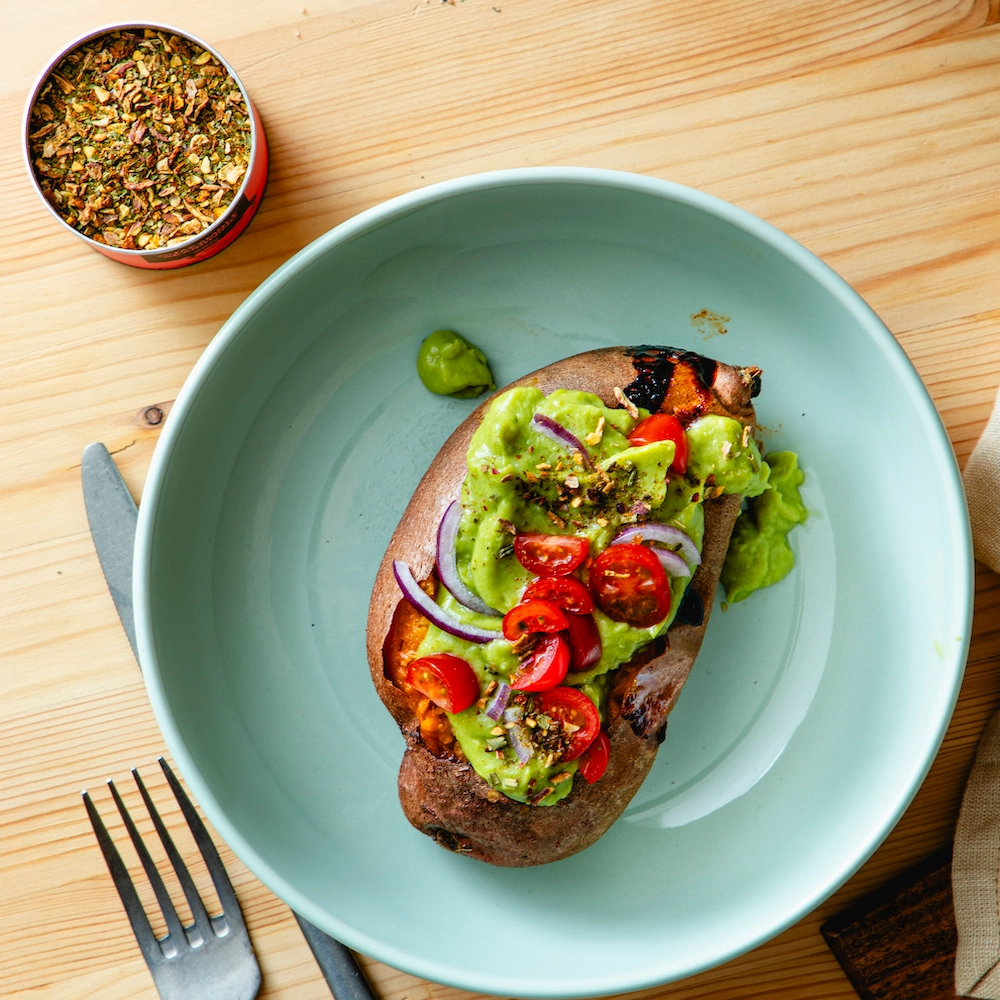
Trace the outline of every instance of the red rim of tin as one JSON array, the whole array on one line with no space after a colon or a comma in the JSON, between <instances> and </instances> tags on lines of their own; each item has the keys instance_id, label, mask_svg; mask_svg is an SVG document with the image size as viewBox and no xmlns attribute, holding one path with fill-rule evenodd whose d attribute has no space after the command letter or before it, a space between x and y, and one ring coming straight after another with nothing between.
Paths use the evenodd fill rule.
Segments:
<instances>
[{"instance_id":1,"label":"red rim of tin","mask_svg":"<svg viewBox=\"0 0 1000 1000\"><path fill-rule=\"evenodd\" d=\"M240 78L228 61L212 46L192 33L163 23L130 21L106 25L87 32L63 47L46 66L31 89L23 116L22 151L26 168L34 189L50 214L67 230L93 249L114 260L140 268L165 269L186 266L209 258L233 242L247 226L260 205L268 177L268 149L262 122ZM29 136L31 111L45 82L63 58L91 39L116 31L146 29L178 35L211 53L233 79L245 100L250 121L250 153L248 167L242 183L224 213L205 229L179 244L147 250L125 250L100 243L69 225L48 201L41 189L31 159Z\"/></svg>"}]
</instances>

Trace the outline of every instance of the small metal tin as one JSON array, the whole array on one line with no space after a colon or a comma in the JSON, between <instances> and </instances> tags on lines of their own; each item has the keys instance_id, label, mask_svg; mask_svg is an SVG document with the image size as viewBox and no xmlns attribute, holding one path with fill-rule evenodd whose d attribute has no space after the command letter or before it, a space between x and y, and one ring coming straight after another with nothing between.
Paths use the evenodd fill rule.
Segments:
<instances>
[{"instance_id":1,"label":"small metal tin","mask_svg":"<svg viewBox=\"0 0 1000 1000\"><path fill-rule=\"evenodd\" d=\"M268 177L268 146L260 117L238 75L216 49L195 35L172 26L155 22L124 22L104 26L78 37L62 49L43 70L31 91L25 107L22 135L24 160L33 186L46 207L62 226L93 249L114 260L137 267L151 269L166 269L186 266L209 258L233 242L249 223L260 205ZM81 233L65 221L46 198L39 184L31 159L29 136L31 112L46 80L66 56L90 40L113 31L146 29L176 35L211 53L236 83L246 104L251 129L249 160L243 181L226 210L215 222L180 244L148 250L127 250L100 243Z\"/></svg>"}]
</instances>

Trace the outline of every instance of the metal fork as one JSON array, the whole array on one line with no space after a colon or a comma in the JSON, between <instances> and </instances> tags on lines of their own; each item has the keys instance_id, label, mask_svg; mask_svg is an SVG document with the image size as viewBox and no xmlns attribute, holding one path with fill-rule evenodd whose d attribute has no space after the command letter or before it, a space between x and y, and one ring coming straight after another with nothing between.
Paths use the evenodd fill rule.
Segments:
<instances>
[{"instance_id":1,"label":"metal fork","mask_svg":"<svg viewBox=\"0 0 1000 1000\"><path fill-rule=\"evenodd\" d=\"M202 821L163 757L159 762L205 862L223 908L222 914L211 918L137 770L131 771L155 828L177 876L194 918L193 924L184 928L153 860L112 780L107 783L165 918L168 934L160 940L155 936L126 867L86 789L81 793L98 841L140 947L162 1000L254 1000L261 985L261 976L236 895L220 857Z\"/></svg>"},{"instance_id":2,"label":"metal fork","mask_svg":"<svg viewBox=\"0 0 1000 1000\"><path fill-rule=\"evenodd\" d=\"M132 593L132 561L138 511L111 455L102 443L92 443L85 448L82 459L82 482L87 515L95 545L110 592L133 651L137 650ZM296 913L296 919L336 1000L377 1000L351 951Z\"/></svg>"}]
</instances>

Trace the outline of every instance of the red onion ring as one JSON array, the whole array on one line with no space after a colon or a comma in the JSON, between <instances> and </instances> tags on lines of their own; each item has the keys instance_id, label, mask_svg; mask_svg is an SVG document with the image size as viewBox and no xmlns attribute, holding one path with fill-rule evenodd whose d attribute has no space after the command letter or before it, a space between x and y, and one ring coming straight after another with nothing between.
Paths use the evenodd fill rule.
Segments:
<instances>
[{"instance_id":1,"label":"red onion ring","mask_svg":"<svg viewBox=\"0 0 1000 1000\"><path fill-rule=\"evenodd\" d=\"M579 452L584 462L588 467L592 467L592 463L585 447L579 439L555 420L545 414L535 413L531 422L535 429L555 442L564 446L575 452Z\"/></svg>"},{"instance_id":2,"label":"red onion ring","mask_svg":"<svg viewBox=\"0 0 1000 1000\"><path fill-rule=\"evenodd\" d=\"M393 565L394 576L406 600L422 614L442 630L459 638L476 643L485 643L501 638L503 634L463 624L438 605L433 599L424 592L415 579L409 567L400 560L394 560Z\"/></svg>"},{"instance_id":3,"label":"red onion ring","mask_svg":"<svg viewBox=\"0 0 1000 1000\"><path fill-rule=\"evenodd\" d=\"M617 535L612 544L626 543L640 534L644 540L674 546L678 546L689 564L697 566L702 562L701 555L693 541L686 533L675 527L653 521L631 526L623 530Z\"/></svg>"},{"instance_id":4,"label":"red onion ring","mask_svg":"<svg viewBox=\"0 0 1000 1000\"><path fill-rule=\"evenodd\" d=\"M505 722L511 724L507 727L508 739L521 764L526 764L534 754L534 748L526 727L520 720L523 716L523 711L516 707L505 710L503 714Z\"/></svg>"},{"instance_id":5,"label":"red onion ring","mask_svg":"<svg viewBox=\"0 0 1000 1000\"><path fill-rule=\"evenodd\" d=\"M691 570L686 561L677 553L669 549L666 549L655 546L650 546L651 550L659 559L665 571L669 576L680 577L691 577Z\"/></svg>"},{"instance_id":6,"label":"red onion ring","mask_svg":"<svg viewBox=\"0 0 1000 1000\"><path fill-rule=\"evenodd\" d=\"M443 585L461 604L480 614L501 618L503 613L491 607L483 601L462 582L458 573L455 547L462 511L460 503L456 500L449 505L442 518L437 532L436 561L439 576Z\"/></svg>"},{"instance_id":7,"label":"red onion ring","mask_svg":"<svg viewBox=\"0 0 1000 1000\"><path fill-rule=\"evenodd\" d=\"M504 682L500 682L491 700L487 705L485 713L488 717L495 721L499 720L507 706L511 693L511 689L509 685Z\"/></svg>"}]
</instances>

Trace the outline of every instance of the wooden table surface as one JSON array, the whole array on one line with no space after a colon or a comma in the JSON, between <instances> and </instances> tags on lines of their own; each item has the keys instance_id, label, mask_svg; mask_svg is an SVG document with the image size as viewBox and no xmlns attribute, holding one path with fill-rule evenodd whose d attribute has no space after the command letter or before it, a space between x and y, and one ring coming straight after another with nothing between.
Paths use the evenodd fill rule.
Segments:
<instances>
[{"instance_id":1,"label":"wooden table surface","mask_svg":"<svg viewBox=\"0 0 1000 1000\"><path fill-rule=\"evenodd\" d=\"M79 33L121 17L127 8L110 0L37 0L3 4L0 73L0 204L7 220L0 243L0 993L11 1000L142 1000L156 996L80 804L79 789L126 777L134 763L151 775L163 744L91 544L80 491L80 451L94 439L108 444L138 500L158 434L141 416L152 403L165 408L220 325L254 287L307 242L361 210L424 184L478 171L529 165L589 165L641 172L700 188L752 211L795 237L841 273L885 319L927 384L963 464L988 416L1000 375L1000 14L996 0L335 0L132 0L127 16L176 24L212 42L236 67L262 115L273 154L263 208L238 242L207 263L173 272L144 272L106 260L62 231L29 186L20 154L21 108L35 76L56 51ZM822 907L767 944L711 972L635 995L651 998L852 998L855 994L817 931L827 916L949 841L978 736L1000 702L1000 589L996 575L979 567L971 658L956 713L929 777L898 826L868 864ZM330 996L288 909L225 851L260 960L267 1000L305 1000ZM460 999L470 996L364 960L373 987L384 1000Z\"/></svg>"}]
</instances>

